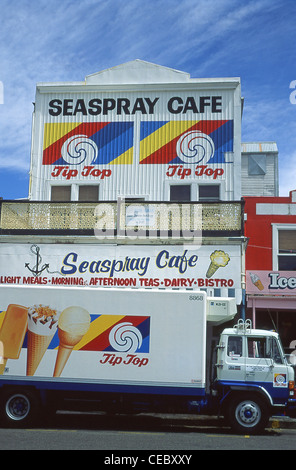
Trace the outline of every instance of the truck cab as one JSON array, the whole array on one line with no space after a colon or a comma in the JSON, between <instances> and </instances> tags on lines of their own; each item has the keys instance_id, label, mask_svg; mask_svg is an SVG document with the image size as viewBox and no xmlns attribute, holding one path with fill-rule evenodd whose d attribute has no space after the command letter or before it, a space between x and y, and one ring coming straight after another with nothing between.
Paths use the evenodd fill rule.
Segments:
<instances>
[{"instance_id":1,"label":"truck cab","mask_svg":"<svg viewBox=\"0 0 296 470\"><path fill-rule=\"evenodd\" d=\"M215 388L218 392L220 404L232 425L237 431L249 432L256 431L265 427L271 415L284 413L295 404L294 395L294 371L287 361L278 334L271 331L252 329L250 320L244 321L240 320L234 328L225 328L221 335L217 355L217 377L215 383Z\"/></svg>"}]
</instances>

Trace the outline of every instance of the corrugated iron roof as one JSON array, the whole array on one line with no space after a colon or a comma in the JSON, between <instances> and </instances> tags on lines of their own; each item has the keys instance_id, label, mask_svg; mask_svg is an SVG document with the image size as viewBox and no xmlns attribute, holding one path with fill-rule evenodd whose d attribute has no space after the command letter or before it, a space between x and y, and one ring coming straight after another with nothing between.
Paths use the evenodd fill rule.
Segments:
<instances>
[{"instance_id":1,"label":"corrugated iron roof","mask_svg":"<svg viewBox=\"0 0 296 470\"><path fill-rule=\"evenodd\" d=\"M243 143L242 141L241 146L241 151L244 153L263 153L278 152L278 148L276 142L247 142Z\"/></svg>"}]
</instances>

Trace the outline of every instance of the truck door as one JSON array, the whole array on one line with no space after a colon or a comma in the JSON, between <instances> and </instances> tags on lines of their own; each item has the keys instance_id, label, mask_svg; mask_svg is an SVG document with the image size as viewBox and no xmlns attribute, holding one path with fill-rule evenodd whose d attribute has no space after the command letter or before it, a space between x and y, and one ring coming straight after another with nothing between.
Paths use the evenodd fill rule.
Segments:
<instances>
[{"instance_id":1,"label":"truck door","mask_svg":"<svg viewBox=\"0 0 296 470\"><path fill-rule=\"evenodd\" d=\"M225 363L222 369L219 369L218 372L221 379L233 381L245 381L245 369L246 359L244 351L245 350L244 343L244 335L231 335L227 338L226 353L224 356Z\"/></svg>"},{"instance_id":2,"label":"truck door","mask_svg":"<svg viewBox=\"0 0 296 470\"><path fill-rule=\"evenodd\" d=\"M246 337L247 343L247 355L245 375L247 382L262 382L269 383L274 388L288 388L288 382L287 368L276 338L271 336L250 336L252 335Z\"/></svg>"}]
</instances>

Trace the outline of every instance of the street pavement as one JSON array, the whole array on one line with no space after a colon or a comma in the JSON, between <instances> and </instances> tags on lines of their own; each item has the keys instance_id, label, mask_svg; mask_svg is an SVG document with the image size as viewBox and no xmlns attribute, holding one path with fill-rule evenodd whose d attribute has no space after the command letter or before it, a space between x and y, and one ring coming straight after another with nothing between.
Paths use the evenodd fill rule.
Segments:
<instances>
[{"instance_id":1,"label":"street pavement","mask_svg":"<svg viewBox=\"0 0 296 470\"><path fill-rule=\"evenodd\" d=\"M188 426L192 425L193 426L212 426L216 427L223 426L227 426L223 418L218 417L214 416L200 415L182 414L184 415L164 414L147 414L147 416L162 418L165 421L171 422L172 425ZM272 416L269 422L268 428L275 429L296 429L296 418L292 418L285 416Z\"/></svg>"},{"instance_id":2,"label":"street pavement","mask_svg":"<svg viewBox=\"0 0 296 470\"><path fill-rule=\"evenodd\" d=\"M195 427L228 427L223 417L212 416L208 415L180 414L150 413L143 413L139 415L135 415L135 419L140 416L149 423L151 420L156 419L160 423L162 422L164 426L170 426L179 427L185 426L186 428ZM267 428L276 430L279 429L296 429L296 418L292 418L285 416L272 416L267 427ZM100 415L104 422L110 421L107 414L94 412L89 414L87 412L85 416L96 415ZM57 416L61 413L60 418L62 414L74 417L75 413L64 411L60 411ZM80 413L76 413L82 417L84 413ZM132 417L129 422L133 422ZM125 415L121 415L123 419Z\"/></svg>"}]
</instances>

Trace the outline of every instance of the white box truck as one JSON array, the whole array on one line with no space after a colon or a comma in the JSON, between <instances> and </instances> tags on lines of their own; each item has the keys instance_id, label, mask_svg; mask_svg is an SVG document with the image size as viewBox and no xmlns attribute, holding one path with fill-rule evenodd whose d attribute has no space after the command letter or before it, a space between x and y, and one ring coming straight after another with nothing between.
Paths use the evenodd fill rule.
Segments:
<instances>
[{"instance_id":1,"label":"white box truck","mask_svg":"<svg viewBox=\"0 0 296 470\"><path fill-rule=\"evenodd\" d=\"M293 368L287 363L278 335L273 332L254 330L244 323L223 330L217 343L217 329L224 329L220 325L233 319L236 313L235 299L207 298L205 292L77 287L0 286L1 311L0 316L0 341L1 353L0 376L0 412L2 422L14 426L27 424L44 409L46 413L54 407L64 406L66 402L93 405L96 410L119 412L160 412L218 414L226 416L237 432L254 433L264 428L271 414L287 412L295 405Z\"/></svg>"}]
</instances>

